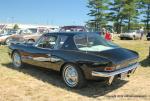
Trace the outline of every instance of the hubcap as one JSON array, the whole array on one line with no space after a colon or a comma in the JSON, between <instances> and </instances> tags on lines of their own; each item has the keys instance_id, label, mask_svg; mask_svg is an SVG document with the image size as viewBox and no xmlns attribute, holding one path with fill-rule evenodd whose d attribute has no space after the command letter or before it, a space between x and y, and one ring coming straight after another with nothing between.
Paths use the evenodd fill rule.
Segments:
<instances>
[{"instance_id":1,"label":"hubcap","mask_svg":"<svg viewBox=\"0 0 150 101\"><path fill-rule=\"evenodd\" d=\"M6 41L6 45L10 45L11 44L10 39L7 39Z\"/></svg>"},{"instance_id":2,"label":"hubcap","mask_svg":"<svg viewBox=\"0 0 150 101\"><path fill-rule=\"evenodd\" d=\"M13 58L13 63L15 67L19 68L21 65L21 59L19 54L18 53L14 53Z\"/></svg>"},{"instance_id":3,"label":"hubcap","mask_svg":"<svg viewBox=\"0 0 150 101\"><path fill-rule=\"evenodd\" d=\"M69 65L69 66L66 67L63 75L64 75L64 79L68 86L73 87L77 85L78 81L78 74L76 69L75 68L75 67Z\"/></svg>"}]
</instances>

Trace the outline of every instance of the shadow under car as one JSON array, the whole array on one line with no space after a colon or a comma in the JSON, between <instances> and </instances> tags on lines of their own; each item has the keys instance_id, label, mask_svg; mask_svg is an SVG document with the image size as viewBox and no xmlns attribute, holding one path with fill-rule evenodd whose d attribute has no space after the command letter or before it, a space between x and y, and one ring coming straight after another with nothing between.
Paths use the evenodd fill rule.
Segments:
<instances>
[{"instance_id":1,"label":"shadow under car","mask_svg":"<svg viewBox=\"0 0 150 101\"><path fill-rule=\"evenodd\" d=\"M22 73L30 75L41 81L46 82L53 85L66 90L72 92L80 94L84 96L95 98L97 97L106 95L108 93L112 92L112 91L117 89L119 88L128 82L129 81L122 80L118 80L114 81L111 85L107 85L106 83L101 81L102 82L92 81L87 81L87 87L86 87L79 89L72 89L68 87L64 84L59 72L54 71L47 69L45 69L29 65L25 65L25 67L21 69L16 69L12 67L14 66L10 63L6 63L8 64L1 64L4 66Z\"/></svg>"}]
</instances>

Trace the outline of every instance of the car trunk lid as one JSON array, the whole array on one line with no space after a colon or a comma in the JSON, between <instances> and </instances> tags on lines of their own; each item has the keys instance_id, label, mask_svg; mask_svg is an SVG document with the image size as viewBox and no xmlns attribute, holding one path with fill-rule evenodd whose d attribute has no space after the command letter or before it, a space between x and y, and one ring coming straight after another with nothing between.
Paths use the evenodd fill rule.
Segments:
<instances>
[{"instance_id":1,"label":"car trunk lid","mask_svg":"<svg viewBox=\"0 0 150 101\"><path fill-rule=\"evenodd\" d=\"M112 61L113 64L116 65L116 69L120 69L121 68L126 67L137 62L138 56L138 54L129 50L121 48L114 48L116 49L112 49L99 52L88 52L88 53L96 55L102 57L109 59L111 61Z\"/></svg>"}]
</instances>

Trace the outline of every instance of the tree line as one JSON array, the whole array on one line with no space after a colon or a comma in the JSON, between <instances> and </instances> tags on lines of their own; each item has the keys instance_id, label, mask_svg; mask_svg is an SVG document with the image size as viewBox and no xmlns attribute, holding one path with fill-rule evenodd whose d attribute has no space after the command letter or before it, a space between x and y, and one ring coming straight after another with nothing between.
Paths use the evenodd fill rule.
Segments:
<instances>
[{"instance_id":1,"label":"tree line","mask_svg":"<svg viewBox=\"0 0 150 101\"><path fill-rule=\"evenodd\" d=\"M88 2L87 7L89 8L89 12L88 14L91 18L86 24L87 26L95 31L100 31L101 28L105 27L109 27L109 24L112 25L114 30L118 33L119 33L123 30L124 31L128 31L134 29L140 29L138 28L143 27L148 31L150 31L150 0L88 0Z\"/></svg>"}]
</instances>

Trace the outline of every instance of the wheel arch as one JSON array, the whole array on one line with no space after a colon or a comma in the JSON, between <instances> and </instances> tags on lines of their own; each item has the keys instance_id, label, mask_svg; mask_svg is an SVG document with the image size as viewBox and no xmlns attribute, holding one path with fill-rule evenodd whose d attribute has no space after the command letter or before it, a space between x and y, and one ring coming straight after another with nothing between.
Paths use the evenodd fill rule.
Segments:
<instances>
[{"instance_id":1,"label":"wheel arch","mask_svg":"<svg viewBox=\"0 0 150 101\"><path fill-rule=\"evenodd\" d=\"M65 62L61 65L60 70L60 75L62 75L63 67L64 69L65 65L70 64L74 65L80 69L84 76L85 76L83 69L81 68L79 63L71 62Z\"/></svg>"},{"instance_id":2,"label":"wheel arch","mask_svg":"<svg viewBox=\"0 0 150 101\"><path fill-rule=\"evenodd\" d=\"M14 49L11 54L11 59L12 57L14 53L14 52L18 52L20 54L19 50L15 49Z\"/></svg>"},{"instance_id":3,"label":"wheel arch","mask_svg":"<svg viewBox=\"0 0 150 101\"><path fill-rule=\"evenodd\" d=\"M12 37L8 37L4 40L4 44L6 44L6 41Z\"/></svg>"},{"instance_id":4,"label":"wheel arch","mask_svg":"<svg viewBox=\"0 0 150 101\"><path fill-rule=\"evenodd\" d=\"M35 42L36 41L32 38L29 38L28 41L32 40L33 41Z\"/></svg>"}]
</instances>

